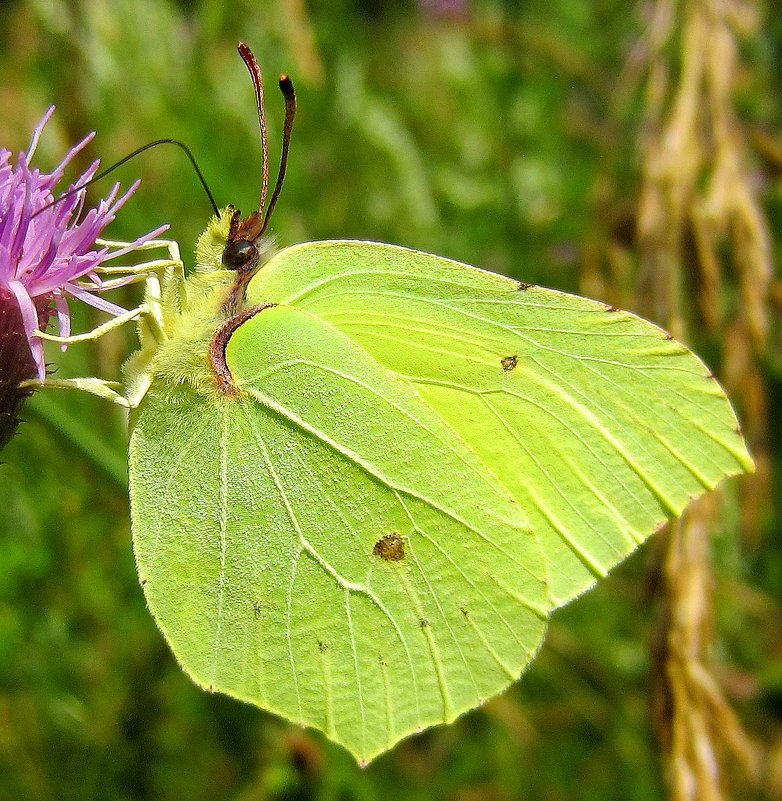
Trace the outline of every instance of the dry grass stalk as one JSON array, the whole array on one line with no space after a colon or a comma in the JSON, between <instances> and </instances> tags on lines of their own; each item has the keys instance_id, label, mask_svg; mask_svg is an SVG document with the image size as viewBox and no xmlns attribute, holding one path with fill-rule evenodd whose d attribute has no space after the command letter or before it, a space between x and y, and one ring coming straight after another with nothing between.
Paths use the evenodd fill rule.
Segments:
<instances>
[{"instance_id":1,"label":"dry grass stalk","mask_svg":"<svg viewBox=\"0 0 782 801\"><path fill-rule=\"evenodd\" d=\"M737 37L753 33L758 23L755 5L728 0L658 0L644 42L649 62L643 142L643 182L638 211L637 236L640 266L635 306L679 337L687 338L691 301L683 302L686 269L690 269L700 323L722 344L722 377L747 422L745 432L758 467L757 474L743 482L742 517L744 537L757 539L761 511L767 499L769 471L766 420L767 404L759 362L768 340L768 313L773 273L770 236L758 199L748 156L747 137L737 121L731 97L740 67L737 54ZM667 51L674 34L677 8L682 19L679 54L680 72L674 78Z\"/></svg>"},{"instance_id":2,"label":"dry grass stalk","mask_svg":"<svg viewBox=\"0 0 782 801\"><path fill-rule=\"evenodd\" d=\"M657 703L658 726L667 762L667 776L673 801L723 801L723 764L730 758L754 784L760 779L760 759L758 749L745 733L737 717L725 699L706 662L712 637L712 577L709 560L709 530L719 505L718 496L711 494L694 503L683 517L671 524L663 573L665 598L665 630L657 660L659 668Z\"/></svg>"},{"instance_id":3,"label":"dry grass stalk","mask_svg":"<svg viewBox=\"0 0 782 801\"><path fill-rule=\"evenodd\" d=\"M756 195L744 134L735 115L732 95L740 69L736 40L755 32L758 22L755 4L727 0L657 0L643 44L649 61L642 149L643 177L638 211L637 240L640 267L634 305L686 341L689 327L698 323L722 343L722 375L747 420L746 433L759 467L757 474L746 480L742 508L745 532L754 536L767 491L768 475L765 421L766 401L758 360L766 346L772 270L770 238ZM658 716L670 790L674 801L719 801L723 799L726 762L739 767L754 784L760 776L759 752L744 732L708 668L712 634L711 569L707 536L719 505L714 495L702 499L671 527L662 584L664 611ZM695 319L685 288L688 277L695 289L697 312ZM671 52L678 35L678 53Z\"/></svg>"}]
</instances>

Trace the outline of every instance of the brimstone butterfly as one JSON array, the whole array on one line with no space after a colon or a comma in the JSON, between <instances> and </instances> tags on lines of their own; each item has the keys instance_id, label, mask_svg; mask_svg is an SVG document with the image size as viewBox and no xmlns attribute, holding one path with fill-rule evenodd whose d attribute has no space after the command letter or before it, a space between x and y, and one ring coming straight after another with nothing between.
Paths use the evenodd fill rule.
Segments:
<instances>
[{"instance_id":1,"label":"brimstone butterfly","mask_svg":"<svg viewBox=\"0 0 782 801\"><path fill-rule=\"evenodd\" d=\"M354 241L310 242L266 256L263 233L282 178L263 217L266 177L259 211L242 220L230 207L210 222L197 247L197 270L185 280L175 268L147 287L147 315L139 323L142 348L127 367L131 412L130 489L133 536L139 574L150 609L184 670L198 683L323 731L365 763L411 733L455 717L501 691L519 676L540 646L550 612L590 587L692 498L752 464L726 396L698 358L655 325L605 304L525 284L446 259L385 244ZM239 49L255 81L267 165L260 73L248 48ZM289 80L281 79L287 107L285 153L295 104Z\"/></svg>"}]
</instances>

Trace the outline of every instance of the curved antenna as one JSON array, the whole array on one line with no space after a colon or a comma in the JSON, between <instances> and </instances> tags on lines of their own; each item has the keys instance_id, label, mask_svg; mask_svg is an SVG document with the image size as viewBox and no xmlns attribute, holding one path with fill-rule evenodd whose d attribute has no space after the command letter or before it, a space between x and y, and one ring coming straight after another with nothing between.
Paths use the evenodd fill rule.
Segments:
<instances>
[{"instance_id":1,"label":"curved antenna","mask_svg":"<svg viewBox=\"0 0 782 801\"><path fill-rule=\"evenodd\" d=\"M296 98L293 83L287 75L281 75L279 79L279 86L285 100L285 114L280 164L276 183L267 209L264 217L260 233L263 234L266 229L283 185L286 169L292 129L296 110Z\"/></svg>"},{"instance_id":2,"label":"curved antenna","mask_svg":"<svg viewBox=\"0 0 782 801\"><path fill-rule=\"evenodd\" d=\"M90 185L105 177L124 164L147 150L163 144L174 144L184 151L196 173L203 188L207 195L215 215L219 217L220 213L214 198L198 165L190 149L180 140L169 138L165 138L152 141L136 149L115 163L98 173L86 182L67 191L32 214L31 219L67 198L79 192Z\"/></svg>"},{"instance_id":3,"label":"curved antenna","mask_svg":"<svg viewBox=\"0 0 782 801\"><path fill-rule=\"evenodd\" d=\"M237 49L251 76L255 90L262 147L262 185L259 200L258 213L262 212L265 204L268 187L268 141L265 117L263 84L261 71L251 50L242 40L237 43Z\"/></svg>"}]
</instances>

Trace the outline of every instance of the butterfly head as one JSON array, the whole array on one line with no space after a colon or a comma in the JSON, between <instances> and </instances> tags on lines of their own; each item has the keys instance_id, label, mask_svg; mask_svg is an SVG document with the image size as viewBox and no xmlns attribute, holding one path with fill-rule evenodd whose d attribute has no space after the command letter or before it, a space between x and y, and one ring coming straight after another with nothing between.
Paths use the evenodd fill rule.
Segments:
<instances>
[{"instance_id":1,"label":"butterfly head","mask_svg":"<svg viewBox=\"0 0 782 801\"><path fill-rule=\"evenodd\" d=\"M232 215L226 243L222 253L222 266L226 269L242 273L253 270L258 266L260 253L266 248L260 247L263 237L263 221L259 212L255 212L242 220L239 210L234 210Z\"/></svg>"},{"instance_id":2,"label":"butterfly head","mask_svg":"<svg viewBox=\"0 0 782 801\"><path fill-rule=\"evenodd\" d=\"M222 267L241 274L256 270L264 254L268 252L267 240L264 236L283 184L296 104L295 92L290 78L285 75L279 77L279 86L285 100L285 114L280 165L276 182L267 206L266 200L269 174L268 140L265 117L262 75L254 55L245 43L239 41L238 50L250 73L255 90L262 146L262 182L258 210L243 218L238 210L232 210L226 243L222 253Z\"/></svg>"}]
</instances>

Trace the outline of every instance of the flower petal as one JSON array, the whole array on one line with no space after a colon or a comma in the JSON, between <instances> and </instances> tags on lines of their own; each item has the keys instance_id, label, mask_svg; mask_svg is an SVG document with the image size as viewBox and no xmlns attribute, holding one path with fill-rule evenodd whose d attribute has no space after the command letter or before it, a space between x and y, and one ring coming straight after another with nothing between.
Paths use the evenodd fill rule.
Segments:
<instances>
[{"instance_id":1,"label":"flower petal","mask_svg":"<svg viewBox=\"0 0 782 801\"><path fill-rule=\"evenodd\" d=\"M44 381L46 373L46 369L42 343L39 337L32 335L38 327L38 313L32 300L22 283L14 280L9 283L9 288L15 296L19 305L25 331L36 367L39 380Z\"/></svg>"},{"instance_id":2,"label":"flower petal","mask_svg":"<svg viewBox=\"0 0 782 801\"><path fill-rule=\"evenodd\" d=\"M44 308L54 298L60 334L68 337L70 330L69 295L111 315L125 314L126 309L102 298L99 293L141 280L136 272L103 281L95 269L103 262L124 255L154 239L168 227L162 226L126 245L115 249L97 243L98 238L138 187L137 180L121 195L118 182L96 206L85 210L86 194L84 187L99 171L99 161L95 160L69 188L55 200L56 185L62 178L66 168L94 137L94 133L89 134L70 150L52 172L46 173L30 165L45 126L54 112L53 106L48 109L34 129L28 151L19 153L14 166L9 150L0 149L0 287L9 287L20 310L22 322L39 378L44 378L46 369L41 339L31 333L39 327L39 317L35 307Z\"/></svg>"},{"instance_id":3,"label":"flower petal","mask_svg":"<svg viewBox=\"0 0 782 801\"><path fill-rule=\"evenodd\" d=\"M44 114L43 116L34 129L30 145L29 145L26 156L28 161L31 159L35 152L43 129L55 111L55 106L51 105Z\"/></svg>"},{"instance_id":4,"label":"flower petal","mask_svg":"<svg viewBox=\"0 0 782 801\"><path fill-rule=\"evenodd\" d=\"M64 337L70 336L71 329L70 320L70 314L66 299L60 291L56 291L54 295L58 320L59 336ZM61 350L64 351L67 349L67 343L61 343Z\"/></svg>"},{"instance_id":5,"label":"flower petal","mask_svg":"<svg viewBox=\"0 0 782 801\"><path fill-rule=\"evenodd\" d=\"M90 293L79 287L73 283L68 283L63 286L63 290L69 294L90 305L114 316L125 314L128 310L122 307L105 300L105 299Z\"/></svg>"}]
</instances>

